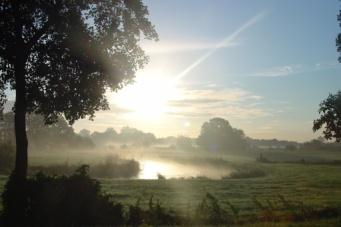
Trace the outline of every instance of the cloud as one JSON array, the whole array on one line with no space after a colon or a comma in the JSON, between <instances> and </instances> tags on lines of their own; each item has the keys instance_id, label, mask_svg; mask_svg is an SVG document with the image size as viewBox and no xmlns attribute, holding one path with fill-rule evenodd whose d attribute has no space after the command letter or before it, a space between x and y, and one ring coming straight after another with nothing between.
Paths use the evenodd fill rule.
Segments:
<instances>
[{"instance_id":1,"label":"cloud","mask_svg":"<svg viewBox=\"0 0 341 227\"><path fill-rule=\"evenodd\" d=\"M216 47L217 46L217 42L213 42L185 41L170 41L164 40L166 41L152 42L147 41L142 43L142 47L148 55L155 54L170 54L183 52L198 51L208 50ZM239 44L236 42L233 42L229 43L225 43L220 45L220 48L225 48L237 46Z\"/></svg>"},{"instance_id":2,"label":"cloud","mask_svg":"<svg viewBox=\"0 0 341 227\"><path fill-rule=\"evenodd\" d=\"M186 69L184 71L179 77L181 78L185 74L193 68L200 64L201 62L205 60L219 49L223 48L232 47L238 45L238 42L234 40L245 30L251 27L259 21L265 16L266 12L261 12L256 15L244 23L239 27L232 33L223 39L219 41L210 42L188 41L169 41L165 40L156 42L145 41L141 43L142 48L146 51L147 54L154 54L175 53L189 51L207 50L208 52L204 55L198 59L191 65Z\"/></svg>"},{"instance_id":3,"label":"cloud","mask_svg":"<svg viewBox=\"0 0 341 227\"><path fill-rule=\"evenodd\" d=\"M326 70L333 69L341 68L341 66L335 62L319 62L321 63L316 63L312 65L302 65L300 64L288 65L271 67L254 73L251 73L247 76L266 77L277 77L288 76L296 74L298 74L310 72L322 71Z\"/></svg>"},{"instance_id":4,"label":"cloud","mask_svg":"<svg viewBox=\"0 0 341 227\"><path fill-rule=\"evenodd\" d=\"M287 65L285 66L281 66L273 67L257 72L250 75L250 76L267 77L275 77L286 76L301 72L302 70L302 66L300 65Z\"/></svg>"},{"instance_id":5,"label":"cloud","mask_svg":"<svg viewBox=\"0 0 341 227\"><path fill-rule=\"evenodd\" d=\"M181 99L169 100L168 105L171 110L166 113L173 116L189 118L189 117L202 118L208 118L216 116L224 116L228 118L241 119L255 118L259 117L268 116L270 113L260 107L259 104L262 97L241 89L219 89L215 88L213 89L206 88L202 89L193 89L187 88L181 96ZM252 104L257 103L257 106Z\"/></svg>"},{"instance_id":6,"label":"cloud","mask_svg":"<svg viewBox=\"0 0 341 227\"><path fill-rule=\"evenodd\" d=\"M315 71L322 70L333 69L340 68L340 64L337 62L332 61L330 62L321 62L315 63L314 68Z\"/></svg>"}]
</instances>

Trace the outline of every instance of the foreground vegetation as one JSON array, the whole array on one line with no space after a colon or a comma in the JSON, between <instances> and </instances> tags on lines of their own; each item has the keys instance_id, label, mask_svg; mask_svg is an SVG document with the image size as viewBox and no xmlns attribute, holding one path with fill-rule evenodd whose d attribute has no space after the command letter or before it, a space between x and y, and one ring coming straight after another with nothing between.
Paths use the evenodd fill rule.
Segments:
<instances>
[{"instance_id":1,"label":"foreground vegetation","mask_svg":"<svg viewBox=\"0 0 341 227\"><path fill-rule=\"evenodd\" d=\"M279 150L267 150L243 152L237 154L221 154L215 153L166 151L149 148L148 151L131 151L127 149L116 151L125 154L124 159L114 156L114 152L99 152L30 153L30 180L33 185L38 184L33 191L40 191L34 194L34 198L41 202L50 201L45 198L40 200L38 194L44 194L59 201L68 198L67 194L58 199L61 194L42 191L48 189L41 188L41 181L63 188L75 179L73 173L81 163L90 164L89 174L98 180L99 184L91 180L87 175L83 178L95 194L91 197L94 204L88 204L87 207L103 206L100 210L107 210L110 217L91 215L102 220L93 222L89 220L78 219L79 223L90 223L137 225L143 224L152 225L225 225L284 226L291 224L299 226L334 226L340 223L341 193L341 158L340 152L332 151L303 150L299 151ZM225 167L232 170L230 174L218 179L210 179L204 176L155 180L137 179L124 179L123 172L129 177L137 175L140 167L138 161L129 161L133 155L139 156L140 152L146 158L157 158L165 162L180 163L184 166L199 166L205 172L213 166L217 169L223 171ZM4 185L8 178L8 173L0 177L0 191L4 192ZM74 191L81 192L85 186L81 184ZM74 212L70 210L71 214L65 213L58 214L66 218ZM77 210L77 202L73 201L73 208ZM47 206L52 209L56 204L51 203ZM56 177L64 174L71 177ZM56 214L45 214L51 218ZM93 210L86 210L83 212L96 212ZM40 175L40 171L49 175ZM41 218L40 222L47 221ZM71 190L65 188L64 192ZM53 212L59 212L57 208Z\"/></svg>"},{"instance_id":2,"label":"foreground vegetation","mask_svg":"<svg viewBox=\"0 0 341 227\"><path fill-rule=\"evenodd\" d=\"M104 206L102 216L93 216L101 219L101 224L119 224L138 225L143 224L160 225L223 224L249 225L256 222L255 226L272 225L284 226L289 223L295 223L299 225L314 226L335 225L340 221L341 209L341 167L329 165L283 164L270 164L263 167L267 171L267 175L262 177L218 180L200 179L146 180L123 180L101 179L99 185L88 177L84 168L68 178L62 177L49 177L39 174L30 181L35 193L32 201L50 202L49 207L52 211L55 207L54 201L63 201L57 198L60 194L53 193L48 189L63 188L64 184L78 192L82 192L79 188L89 188L85 192L89 193L96 192L87 206ZM43 218L51 218L59 212L63 213L64 219L58 221L68 221L69 210L72 215L74 210L55 209L52 213L45 213L46 217L40 217L39 221L47 221ZM83 219L79 216L75 223L91 224L91 220ZM69 195L64 202L71 202L76 210L78 205ZM1 186L5 184L6 177L1 177ZM43 204L40 205L34 209L43 209ZM96 210L90 209L83 212L96 212ZM41 195L45 195L44 200L39 199ZM97 199L103 202L98 203Z\"/></svg>"},{"instance_id":3,"label":"foreground vegetation","mask_svg":"<svg viewBox=\"0 0 341 227\"><path fill-rule=\"evenodd\" d=\"M295 223L300 226L318 226L335 225L340 222L341 194L341 165L295 163L279 163L261 164L253 162L239 165L244 165L244 169L254 166L263 171L265 175L245 176L226 178L222 180L213 180L205 178L157 180L124 180L100 178L101 193L109 195L110 199L115 205L120 207L121 222L127 224L149 224L153 225L162 224L228 224L249 225L256 222L255 226L272 225L285 226L289 223ZM8 177L2 176L0 180L0 191Z\"/></svg>"}]
</instances>

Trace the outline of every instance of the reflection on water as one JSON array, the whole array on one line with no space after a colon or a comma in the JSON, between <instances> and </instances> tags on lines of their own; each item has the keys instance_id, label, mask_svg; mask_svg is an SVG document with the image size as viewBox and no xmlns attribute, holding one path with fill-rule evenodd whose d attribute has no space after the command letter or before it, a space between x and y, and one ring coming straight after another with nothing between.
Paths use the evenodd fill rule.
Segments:
<instances>
[{"instance_id":1,"label":"reflection on water","mask_svg":"<svg viewBox=\"0 0 341 227\"><path fill-rule=\"evenodd\" d=\"M171 178L179 178L202 177L207 177L213 179L220 179L221 177L229 175L233 169L227 167L223 168L216 168L212 166L208 166L204 165L205 166L187 165L181 164L174 162L168 162L157 160L153 160L147 159L149 160L140 160L141 171L139 175L139 179L157 179L159 173L168 179Z\"/></svg>"}]
</instances>

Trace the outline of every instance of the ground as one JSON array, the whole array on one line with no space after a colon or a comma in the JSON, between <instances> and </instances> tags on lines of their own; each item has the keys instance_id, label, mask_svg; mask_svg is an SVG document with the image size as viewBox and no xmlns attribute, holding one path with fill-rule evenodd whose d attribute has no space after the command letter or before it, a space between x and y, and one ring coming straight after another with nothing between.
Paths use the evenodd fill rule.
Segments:
<instances>
[{"instance_id":1,"label":"ground","mask_svg":"<svg viewBox=\"0 0 341 227\"><path fill-rule=\"evenodd\" d=\"M258 200L262 203L267 204L267 200L274 204L279 203L279 196L283 196L287 200L295 202L302 202L306 205L319 206L317 207L330 206L341 206L341 166L319 165L289 164L264 164L266 169L270 172L264 177L244 179L209 180L205 179L181 180L117 180L103 179L101 180L104 192L112 194L119 201L126 203L135 203L137 199L141 199L141 203L147 205L150 197L152 196L166 206L176 209L180 208L184 210L198 203L204 197L206 193L210 193L219 199L221 206L228 207L228 202L232 204L242 212L254 212L259 208L255 206L254 199Z\"/></svg>"},{"instance_id":2,"label":"ground","mask_svg":"<svg viewBox=\"0 0 341 227\"><path fill-rule=\"evenodd\" d=\"M147 207L150 199L153 195L153 201L159 200L163 206L182 212L193 212L193 210L204 197L208 193L217 198L220 205L227 210L231 212L231 204L242 215L246 215L259 213L265 207L283 207L283 199L290 203L299 203L303 206L316 208L331 207L341 208L341 164L335 164L284 163L258 163L255 161L247 161L240 165L246 167L255 166L266 173L264 177L258 177L216 180L204 179L180 179L158 180L127 180L99 179L102 185L102 189L104 193L111 194L115 200L128 204L134 204L139 200L142 207ZM318 226L331 225L340 221L339 217L326 220L321 220L306 223L309 227L312 223ZM7 176L0 176L0 191L2 191ZM337 153L329 160L338 160L339 153ZM285 223L275 225L282 226L287 226ZM268 226L273 226L270 222Z\"/></svg>"}]
</instances>

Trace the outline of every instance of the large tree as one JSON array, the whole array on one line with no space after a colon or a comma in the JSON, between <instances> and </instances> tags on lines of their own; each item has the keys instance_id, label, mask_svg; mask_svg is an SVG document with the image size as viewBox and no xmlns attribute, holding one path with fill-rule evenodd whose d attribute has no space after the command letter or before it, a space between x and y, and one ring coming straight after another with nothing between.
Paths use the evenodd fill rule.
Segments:
<instances>
[{"instance_id":1,"label":"large tree","mask_svg":"<svg viewBox=\"0 0 341 227\"><path fill-rule=\"evenodd\" d=\"M206 122L202 125L200 134L197 140L198 145L204 150L209 151L237 151L245 149L247 146L246 140L243 131L232 127L226 119L220 118L213 118Z\"/></svg>"},{"instance_id":2,"label":"large tree","mask_svg":"<svg viewBox=\"0 0 341 227\"><path fill-rule=\"evenodd\" d=\"M329 140L334 139L339 143L341 140L341 91L339 91L335 94L331 94L324 100L320 103L319 114L322 114L318 119L314 120L313 127L314 132L320 129L325 126L323 133L325 139ZM341 33L339 33L336 39L336 44L337 50L340 54L338 60L341 64ZM341 28L341 11L340 9L337 19Z\"/></svg>"},{"instance_id":3,"label":"large tree","mask_svg":"<svg viewBox=\"0 0 341 227\"><path fill-rule=\"evenodd\" d=\"M334 139L338 142L340 142L341 140L341 91L340 91L336 94L330 94L327 99L326 99L320 103L320 105L319 112L321 116L318 119L314 120L313 127L314 132L318 130L324 126L323 134L324 134L325 139L329 140Z\"/></svg>"},{"instance_id":4,"label":"large tree","mask_svg":"<svg viewBox=\"0 0 341 227\"><path fill-rule=\"evenodd\" d=\"M28 148L29 150L34 151L41 151L48 152L55 151L59 152L71 149L80 149L80 150L93 148L94 146L90 138L83 137L74 132L73 128L67 123L63 117L59 117L57 121L52 124L46 125L45 126L43 116L32 114L26 116L26 129L27 137L30 142ZM2 120L3 126L4 126L2 130L5 134L4 142L12 144L15 140L14 131L14 116L13 112L9 112L4 114Z\"/></svg>"},{"instance_id":5,"label":"large tree","mask_svg":"<svg viewBox=\"0 0 341 227\"><path fill-rule=\"evenodd\" d=\"M108 105L105 94L108 89L115 91L133 80L135 71L147 62L147 58L139 45L140 38L157 39L157 34L147 17L148 13L146 6L139 0L1 0L0 5L0 28L1 32L0 41L0 95L1 105L6 100L5 91L7 87L15 92L15 116L16 158L14 176L18 179L25 180L27 171L27 157L26 114L32 112L43 116L47 124L55 122L62 115L71 124L78 119L88 116L93 117L96 111L108 109Z\"/></svg>"}]
</instances>

